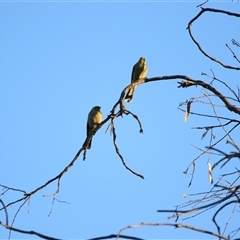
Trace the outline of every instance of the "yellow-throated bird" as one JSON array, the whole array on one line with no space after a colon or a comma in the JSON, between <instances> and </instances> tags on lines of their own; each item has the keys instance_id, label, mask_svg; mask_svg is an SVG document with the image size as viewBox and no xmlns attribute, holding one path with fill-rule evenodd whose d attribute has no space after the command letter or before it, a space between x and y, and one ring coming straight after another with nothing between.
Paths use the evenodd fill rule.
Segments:
<instances>
[{"instance_id":1,"label":"yellow-throated bird","mask_svg":"<svg viewBox=\"0 0 240 240\"><path fill-rule=\"evenodd\" d=\"M131 79L131 83L133 83L140 79L145 78L147 74L148 70L148 67L147 67L145 58L141 57L137 63L133 66ZM131 102L135 88L137 86L130 88L126 95L125 99L127 102Z\"/></svg>"},{"instance_id":2,"label":"yellow-throated bird","mask_svg":"<svg viewBox=\"0 0 240 240\"><path fill-rule=\"evenodd\" d=\"M87 137L88 137L92 130L98 126L102 121L102 114L100 110L101 107L100 106L96 106L92 108L88 115L87 124ZM90 150L91 146L92 139L91 139L87 147L88 150L89 148Z\"/></svg>"}]
</instances>

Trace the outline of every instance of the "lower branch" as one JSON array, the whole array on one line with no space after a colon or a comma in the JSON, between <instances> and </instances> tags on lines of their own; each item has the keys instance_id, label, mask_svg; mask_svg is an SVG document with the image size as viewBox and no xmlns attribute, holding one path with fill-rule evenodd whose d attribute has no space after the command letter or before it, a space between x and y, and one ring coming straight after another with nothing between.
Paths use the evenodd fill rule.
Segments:
<instances>
[{"instance_id":1,"label":"lower branch","mask_svg":"<svg viewBox=\"0 0 240 240\"><path fill-rule=\"evenodd\" d=\"M139 227L150 226L158 226L156 227L163 226L168 226L178 228L184 228L199 232L210 235L217 237L220 239L229 240L229 238L214 232L209 231L204 229L197 228L193 226L188 225L179 223L178 224L164 223L148 223L144 222L136 225L131 225L121 229L118 234L116 239L118 239L121 233L124 231L128 229L141 228Z\"/></svg>"}]
</instances>

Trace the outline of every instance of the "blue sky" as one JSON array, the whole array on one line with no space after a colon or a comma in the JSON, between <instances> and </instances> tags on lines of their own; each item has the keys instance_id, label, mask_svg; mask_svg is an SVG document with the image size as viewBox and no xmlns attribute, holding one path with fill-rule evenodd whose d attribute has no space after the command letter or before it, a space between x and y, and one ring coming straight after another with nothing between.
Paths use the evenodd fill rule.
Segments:
<instances>
[{"instance_id":1,"label":"blue sky","mask_svg":"<svg viewBox=\"0 0 240 240\"><path fill-rule=\"evenodd\" d=\"M1 112L0 125L0 149L1 165L0 184L30 192L55 176L67 166L82 145L86 135L86 121L88 112L95 105L100 105L105 118L117 100L123 88L129 84L132 67L142 55L146 59L149 70L147 77L180 74L210 82L209 78L202 76L202 71L211 74L211 68L217 77L226 82L236 90L238 72L225 69L203 56L192 41L186 29L188 23L200 10L196 7L200 2L117 2L113 3L105 2L28 1L20 2L0 1L0 67L0 108ZM178 80L154 82L137 87L132 103L126 105L127 109L138 115L143 125L144 134L139 134L138 124L130 115L116 120L117 143L128 166L145 176L145 180L140 179L125 169L115 152L110 134L105 132L107 125L103 126L94 137L91 150L87 152L87 159L83 163L81 155L76 163L61 179L61 187L57 199L71 203L69 204L55 202L50 218L48 216L53 198L41 196L55 192L58 183L53 183L32 197L30 203L23 206L14 223L14 227L26 230L33 230L53 237L65 239L83 239L115 234L124 226L146 222L174 222L167 219L169 215L157 213L157 209L172 209L177 205L191 199L183 197L183 193L192 193L210 190L207 172L207 156L200 159L192 186L187 188L191 176L182 174L188 165L199 153L191 144L203 148L209 144L209 138L200 139L203 131L190 128L218 123L215 121L191 115L187 124L183 120L185 114L177 109L180 102L202 94L201 88L178 89ZM239 19L218 14L206 13L193 26L193 32L206 51L228 64L237 66L229 50L225 47L226 43L239 53L239 49L231 45L231 39L240 40L238 31L240 27ZM181 229L162 227L146 227L141 229L127 230L123 234L146 238L194 238L209 239L209 236ZM213 222L205 220L212 215L207 214L181 222L214 231ZM205 6L239 12L239 3L228 1L210 2ZM20 198L21 194L9 191L1 197L5 204ZM203 104L195 103L192 108L193 112L212 113L211 108ZM8 209L9 217L11 221L19 206L17 203ZM12 232L12 239L17 238L31 239L36 237ZM0 227L0 239L8 238L8 231ZM224 109L219 109L221 115L234 116ZM222 146L227 151L234 150L224 142ZM220 130L214 133L220 138L224 133ZM5 221L4 213L0 212L0 221ZM225 88L219 85L220 90Z\"/></svg>"}]
</instances>

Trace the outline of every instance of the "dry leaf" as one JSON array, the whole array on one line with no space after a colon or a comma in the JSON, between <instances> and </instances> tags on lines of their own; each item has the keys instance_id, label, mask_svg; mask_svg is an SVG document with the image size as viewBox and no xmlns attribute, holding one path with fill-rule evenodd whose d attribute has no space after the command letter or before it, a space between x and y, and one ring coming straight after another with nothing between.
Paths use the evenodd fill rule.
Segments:
<instances>
[{"instance_id":1,"label":"dry leaf","mask_svg":"<svg viewBox=\"0 0 240 240\"><path fill-rule=\"evenodd\" d=\"M208 160L208 171L209 181L212 185L213 181L212 172L212 167L210 162Z\"/></svg>"},{"instance_id":2,"label":"dry leaf","mask_svg":"<svg viewBox=\"0 0 240 240\"><path fill-rule=\"evenodd\" d=\"M187 122L188 120L189 115L190 111L190 109L192 101L188 101L186 110L184 118L184 122Z\"/></svg>"}]
</instances>

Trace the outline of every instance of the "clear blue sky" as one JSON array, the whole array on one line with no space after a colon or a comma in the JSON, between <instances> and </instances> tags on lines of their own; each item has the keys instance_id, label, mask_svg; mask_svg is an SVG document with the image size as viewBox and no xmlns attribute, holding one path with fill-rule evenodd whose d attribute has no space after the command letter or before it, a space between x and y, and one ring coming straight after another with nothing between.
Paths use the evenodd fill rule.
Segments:
<instances>
[{"instance_id":1,"label":"clear blue sky","mask_svg":"<svg viewBox=\"0 0 240 240\"><path fill-rule=\"evenodd\" d=\"M95 2L31 1L15 2L0 1L0 138L0 184L30 192L58 174L70 162L81 146L86 136L86 124L87 114L94 105L102 106L102 113L106 117L117 100L123 88L129 84L132 67L142 55L146 59L149 70L147 77L181 74L207 82L211 79L201 76L201 72L211 73L211 68L217 77L227 82L236 90L237 80L237 73L226 69L204 57L191 40L186 29L188 21L200 11L196 7L201 1L187 2L180 1L151 3L141 2ZM30 205L26 204L18 215L13 227L28 230L33 230L52 237L70 239L78 238L85 239L117 233L120 229L128 225L144 222L174 222L167 219L169 215L157 213L157 209L173 209L176 205L189 200L183 198L183 194L210 190L207 172L207 155L198 161L197 170L192 186L187 188L191 176L182 174L191 160L200 153L191 144L203 148L209 144L209 138L201 139L203 131L190 129L193 127L209 125L215 122L208 119L191 116L186 124L183 120L184 113L177 109L179 103L196 96L202 95L201 88L178 89L177 80L150 83L139 86L136 90L132 103L126 105L127 109L138 115L143 125L144 134L140 134L137 122L129 115L115 121L118 146L128 166L145 176L145 180L140 179L125 169L115 152L110 134L105 132L107 125L103 126L94 138L91 150L87 152L87 159L83 163L82 154L74 166L61 178L61 187L57 199L71 203L69 204L55 202L51 216L48 216L53 198L41 196L55 192L57 185L56 181L31 198ZM240 23L238 19L217 14L206 13L193 27L193 32L208 52L228 64L237 65L225 44L231 45L231 38L239 39ZM166 227L146 227L141 229L127 230L123 234L146 238L197 238L208 239L210 236L185 230ZM208 213L202 216L181 222L215 231ZM210 2L205 6L232 11L239 11L239 3L228 1L223 2ZM23 196L9 191L1 197L6 204ZM212 109L198 103L191 109L202 113ZM28 239L36 237L12 232L12 239ZM19 206L17 203L8 209L9 217L11 221ZM0 226L0 239L8 238L8 231ZM5 222L5 215L0 211L0 221ZM224 132L218 131L216 137L221 137ZM234 150L227 146L223 145L227 151ZM226 110L222 110L223 114L228 114Z\"/></svg>"}]
</instances>

